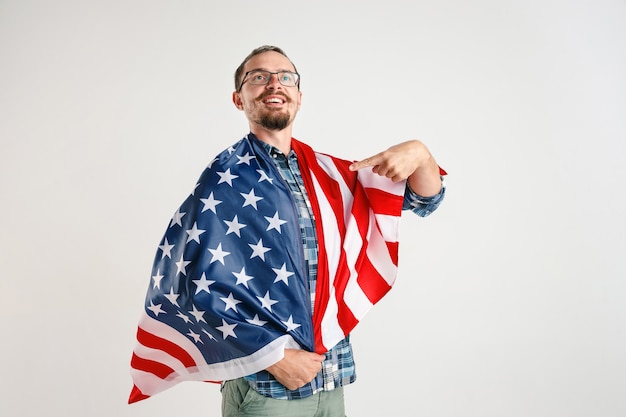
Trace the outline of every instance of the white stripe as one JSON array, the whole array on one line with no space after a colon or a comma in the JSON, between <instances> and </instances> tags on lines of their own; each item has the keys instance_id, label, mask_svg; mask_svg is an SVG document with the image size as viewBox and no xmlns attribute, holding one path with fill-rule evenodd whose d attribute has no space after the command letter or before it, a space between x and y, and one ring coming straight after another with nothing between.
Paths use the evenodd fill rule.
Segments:
<instances>
[{"instance_id":1,"label":"white stripe","mask_svg":"<svg viewBox=\"0 0 626 417\"><path fill-rule=\"evenodd\" d=\"M389 254L389 249L386 243L386 241L380 233L374 222L374 217L370 215L370 220L371 222L369 227L370 235L368 238L368 246L366 250L367 256L374 267L390 286L394 283L397 273L397 268Z\"/></svg>"},{"instance_id":2,"label":"white stripe","mask_svg":"<svg viewBox=\"0 0 626 417\"><path fill-rule=\"evenodd\" d=\"M214 364L207 364L197 348L189 339L168 326L144 314L140 321L140 327L149 332L177 344L185 349L194 359L199 366L185 369L182 364L163 352L153 356L144 357L144 354L155 350L138 345L135 349L135 353L142 358L158 361L162 357L166 357L166 362L161 362L169 365L178 362L178 366L173 368L175 372L164 381L153 374L131 368L131 374L134 383L144 395L152 396L163 391L182 381L218 381L234 379L258 372L279 361L284 357L284 351L286 347L294 348L298 345L290 335L281 336L252 354L248 356ZM196 356L200 354L200 359Z\"/></svg>"},{"instance_id":3,"label":"white stripe","mask_svg":"<svg viewBox=\"0 0 626 417\"><path fill-rule=\"evenodd\" d=\"M381 176L372 172L370 168L364 168L357 171L358 178L363 187L368 188L374 188L386 191L385 192L399 196L404 196L406 185L406 180L397 182L392 182L389 178Z\"/></svg>"},{"instance_id":4,"label":"white stripe","mask_svg":"<svg viewBox=\"0 0 626 417\"><path fill-rule=\"evenodd\" d=\"M399 242L399 225L400 217L396 216L381 214L375 214L376 220L381 233L385 241L390 242Z\"/></svg>"}]
</instances>

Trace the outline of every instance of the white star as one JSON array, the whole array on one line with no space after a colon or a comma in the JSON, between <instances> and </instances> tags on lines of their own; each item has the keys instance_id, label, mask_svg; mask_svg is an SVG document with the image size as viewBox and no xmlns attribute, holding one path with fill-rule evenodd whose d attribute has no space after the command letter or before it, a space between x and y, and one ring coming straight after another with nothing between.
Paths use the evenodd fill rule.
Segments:
<instances>
[{"instance_id":1,"label":"white star","mask_svg":"<svg viewBox=\"0 0 626 417\"><path fill-rule=\"evenodd\" d=\"M186 230L186 232L188 236L186 243L188 243L192 240L198 242L196 243L200 243L200 235L204 233L207 230L198 229L197 226L197 222L194 222L192 229Z\"/></svg>"},{"instance_id":2,"label":"white star","mask_svg":"<svg viewBox=\"0 0 626 417\"><path fill-rule=\"evenodd\" d=\"M174 287L172 287L169 294L164 294L164 295L170 302L178 307L180 307L177 301L177 299L179 296L179 294L174 293L173 288Z\"/></svg>"},{"instance_id":3,"label":"white star","mask_svg":"<svg viewBox=\"0 0 626 417\"><path fill-rule=\"evenodd\" d=\"M189 313L195 317L197 323L198 322L204 322L206 323L205 319L203 317L203 313L204 315L205 311L198 310L195 305L192 305L192 309L194 310L187 312Z\"/></svg>"},{"instance_id":4,"label":"white star","mask_svg":"<svg viewBox=\"0 0 626 417\"><path fill-rule=\"evenodd\" d=\"M274 282L275 283L279 281L283 281L287 286L288 284L288 277L292 275L294 275L294 273L286 270L286 265L284 262L281 268L281 269L272 268L276 275Z\"/></svg>"},{"instance_id":5,"label":"white star","mask_svg":"<svg viewBox=\"0 0 626 417\"><path fill-rule=\"evenodd\" d=\"M254 325L261 326L262 326L268 322L266 321L260 320L257 313L254 317L253 319L246 319L247 322Z\"/></svg>"},{"instance_id":6,"label":"white star","mask_svg":"<svg viewBox=\"0 0 626 417\"><path fill-rule=\"evenodd\" d=\"M287 221L283 220L278 217L278 212L276 211L273 217L264 216L265 218L269 223L268 227L267 227L266 231L268 231L272 229L276 229L280 234L281 232L281 225L287 223Z\"/></svg>"},{"instance_id":7,"label":"white star","mask_svg":"<svg viewBox=\"0 0 626 417\"><path fill-rule=\"evenodd\" d=\"M266 172L260 169L257 170L257 171L260 175L260 177L258 181L259 183L263 181L267 181L271 183L271 184L273 183L273 179L267 176Z\"/></svg>"},{"instance_id":8,"label":"white star","mask_svg":"<svg viewBox=\"0 0 626 417\"><path fill-rule=\"evenodd\" d=\"M211 263L215 262L216 261L220 261L224 266L224 260L225 256L229 255L231 253L222 250L221 243L219 243L216 249L208 249L212 254L213 256L210 262Z\"/></svg>"},{"instance_id":9,"label":"white star","mask_svg":"<svg viewBox=\"0 0 626 417\"><path fill-rule=\"evenodd\" d=\"M236 323L234 324L228 324L223 318L222 321L222 326L215 327L223 333L223 338L224 340L229 336L233 336L231 337L237 338L236 333L235 335L234 329L237 325Z\"/></svg>"},{"instance_id":10,"label":"white star","mask_svg":"<svg viewBox=\"0 0 626 417\"><path fill-rule=\"evenodd\" d=\"M281 322L287 326L287 331L291 331L296 329L301 326L301 324L297 324L293 322L293 319L291 315L290 316L287 322L283 321Z\"/></svg>"},{"instance_id":11,"label":"white star","mask_svg":"<svg viewBox=\"0 0 626 417\"><path fill-rule=\"evenodd\" d=\"M170 227L171 228L175 224L182 226L182 217L187 213L185 212L180 212L180 209L178 209L174 214L171 220L169 228Z\"/></svg>"},{"instance_id":12,"label":"white star","mask_svg":"<svg viewBox=\"0 0 626 417\"><path fill-rule=\"evenodd\" d=\"M208 198L204 199L200 199L204 206L202 210L202 212L204 212L208 210L211 210L215 215L216 213L216 206L222 203L222 201L214 199L213 192L211 192Z\"/></svg>"},{"instance_id":13,"label":"white star","mask_svg":"<svg viewBox=\"0 0 626 417\"><path fill-rule=\"evenodd\" d=\"M246 165L250 165L250 161L256 158L254 156L250 156L248 152L246 152L246 153L244 156L236 155L239 160L236 164L240 164L245 163Z\"/></svg>"},{"instance_id":14,"label":"white star","mask_svg":"<svg viewBox=\"0 0 626 417\"><path fill-rule=\"evenodd\" d=\"M210 294L211 293L209 287L211 284L215 283L215 281L206 279L206 274L203 272L200 279L196 280L192 280L196 285L197 287L195 293L196 294L200 293L201 291L205 291Z\"/></svg>"},{"instance_id":15,"label":"white star","mask_svg":"<svg viewBox=\"0 0 626 417\"><path fill-rule=\"evenodd\" d=\"M150 310L154 313L157 318L160 313L166 313L165 311L161 309L162 304L159 304L155 305L151 299L150 304L151 305L147 308Z\"/></svg>"},{"instance_id":16,"label":"white star","mask_svg":"<svg viewBox=\"0 0 626 417\"><path fill-rule=\"evenodd\" d=\"M217 172L217 173L220 177L220 181L219 179L218 184L225 182L229 184L232 188L232 180L238 178L238 176L233 174L231 174L230 169L229 167L225 172Z\"/></svg>"},{"instance_id":17,"label":"white star","mask_svg":"<svg viewBox=\"0 0 626 417\"><path fill-rule=\"evenodd\" d=\"M165 238L164 241L163 245L160 245L159 248L160 249L162 250L162 259L167 256L168 257L171 259L171 253L172 247L173 249L175 245L170 245L167 238Z\"/></svg>"},{"instance_id":18,"label":"white star","mask_svg":"<svg viewBox=\"0 0 626 417\"><path fill-rule=\"evenodd\" d=\"M212 340L217 341L217 339L211 334L206 330L204 329L200 329Z\"/></svg>"},{"instance_id":19,"label":"white star","mask_svg":"<svg viewBox=\"0 0 626 417\"><path fill-rule=\"evenodd\" d=\"M253 250L253 252L250 257L250 259L254 258L256 256L260 257L263 261L264 259L265 261L264 254L270 250L271 250L271 248L263 247L263 243L261 238L259 241L256 245L250 244L249 245Z\"/></svg>"},{"instance_id":20,"label":"white star","mask_svg":"<svg viewBox=\"0 0 626 417\"><path fill-rule=\"evenodd\" d=\"M230 146L227 150L229 154L232 154L235 150L236 149L232 146Z\"/></svg>"},{"instance_id":21,"label":"white star","mask_svg":"<svg viewBox=\"0 0 626 417\"><path fill-rule=\"evenodd\" d=\"M228 311L230 309L235 310L233 311L238 312L237 308L237 304L241 303L243 301L237 300L234 298L232 293L230 293L228 297L220 297L221 300L225 302L226 306L224 311Z\"/></svg>"},{"instance_id":22,"label":"white star","mask_svg":"<svg viewBox=\"0 0 626 417\"><path fill-rule=\"evenodd\" d=\"M243 207L250 205L257 209L257 201L261 200L264 198L262 197L257 197L254 192L254 189L251 189L251 190L248 194L244 193L240 193L244 198L245 200L242 206Z\"/></svg>"},{"instance_id":23,"label":"white star","mask_svg":"<svg viewBox=\"0 0 626 417\"><path fill-rule=\"evenodd\" d=\"M246 267L242 267L242 269L240 273L233 272L233 274L237 279L236 285L242 284L247 288L249 289L248 285L248 281L254 278L254 277L246 275L245 268Z\"/></svg>"},{"instance_id":24,"label":"white star","mask_svg":"<svg viewBox=\"0 0 626 417\"><path fill-rule=\"evenodd\" d=\"M192 262L190 261L185 261L182 254L181 255L180 261L176 262L177 270L177 274L180 273L181 273L186 276L186 266L190 264Z\"/></svg>"},{"instance_id":25,"label":"white star","mask_svg":"<svg viewBox=\"0 0 626 417\"><path fill-rule=\"evenodd\" d=\"M164 276L160 274L160 270L158 269L156 275L152 276L153 281L154 279L153 289L156 288L160 288L160 282L164 277Z\"/></svg>"},{"instance_id":26,"label":"white star","mask_svg":"<svg viewBox=\"0 0 626 417\"><path fill-rule=\"evenodd\" d=\"M179 311L176 316L182 319L187 324L192 322L190 318L189 320L189 317L183 313Z\"/></svg>"},{"instance_id":27,"label":"white star","mask_svg":"<svg viewBox=\"0 0 626 417\"><path fill-rule=\"evenodd\" d=\"M210 169L214 163L219 159L217 158L214 159L208 163L207 168L209 168Z\"/></svg>"},{"instance_id":28,"label":"white star","mask_svg":"<svg viewBox=\"0 0 626 417\"><path fill-rule=\"evenodd\" d=\"M272 305L277 303L278 301L270 299L269 292L268 290L263 298L258 296L256 297L261 301L262 307L263 308L267 308L271 313L272 309Z\"/></svg>"},{"instance_id":29,"label":"white star","mask_svg":"<svg viewBox=\"0 0 626 417\"><path fill-rule=\"evenodd\" d=\"M224 221L228 226L228 230L226 231L226 235L231 234L229 233L234 233L239 237L241 237L240 233L240 229L246 226L245 224L242 224L238 222L238 218L236 214L231 222L230 221L224 220Z\"/></svg>"},{"instance_id":30,"label":"white star","mask_svg":"<svg viewBox=\"0 0 626 417\"><path fill-rule=\"evenodd\" d=\"M188 334L187 332L187 335L194 339L195 343L203 343L200 338L200 335L190 330Z\"/></svg>"}]
</instances>

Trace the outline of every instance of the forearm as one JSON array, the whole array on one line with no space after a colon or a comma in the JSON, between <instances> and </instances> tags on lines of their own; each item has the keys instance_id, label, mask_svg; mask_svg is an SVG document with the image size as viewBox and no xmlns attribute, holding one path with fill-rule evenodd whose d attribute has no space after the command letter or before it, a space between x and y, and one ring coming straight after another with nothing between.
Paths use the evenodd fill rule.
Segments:
<instances>
[{"instance_id":1,"label":"forearm","mask_svg":"<svg viewBox=\"0 0 626 417\"><path fill-rule=\"evenodd\" d=\"M430 197L440 193L442 186L442 182L439 167L433 157L429 155L429 158L418 167L407 179L410 188L417 194L424 197Z\"/></svg>"}]
</instances>

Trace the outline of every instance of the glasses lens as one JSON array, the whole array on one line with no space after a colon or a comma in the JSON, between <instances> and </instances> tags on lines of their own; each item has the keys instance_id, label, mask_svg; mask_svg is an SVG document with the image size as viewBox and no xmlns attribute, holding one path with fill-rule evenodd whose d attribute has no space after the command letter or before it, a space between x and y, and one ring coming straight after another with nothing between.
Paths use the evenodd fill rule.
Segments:
<instances>
[{"instance_id":1,"label":"glasses lens","mask_svg":"<svg viewBox=\"0 0 626 417\"><path fill-rule=\"evenodd\" d=\"M296 86L297 84L297 74L290 72L282 72L277 74L279 78L279 81L282 85L287 86Z\"/></svg>"},{"instance_id":2,"label":"glasses lens","mask_svg":"<svg viewBox=\"0 0 626 417\"><path fill-rule=\"evenodd\" d=\"M264 71L256 70L258 71L253 71L249 73L246 79L247 79L250 84L259 85L263 85L268 83L270 77L270 73L268 71Z\"/></svg>"}]
</instances>

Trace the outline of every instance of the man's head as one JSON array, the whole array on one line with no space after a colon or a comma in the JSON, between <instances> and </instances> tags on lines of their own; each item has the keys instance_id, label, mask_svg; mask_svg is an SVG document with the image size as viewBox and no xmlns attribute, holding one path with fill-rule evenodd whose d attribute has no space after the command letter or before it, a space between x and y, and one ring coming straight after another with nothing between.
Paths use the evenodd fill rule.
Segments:
<instances>
[{"instance_id":1,"label":"man's head","mask_svg":"<svg viewBox=\"0 0 626 417\"><path fill-rule=\"evenodd\" d=\"M237 69L235 73L235 92L233 92L233 101L237 108L244 111L252 127L257 126L273 131L280 131L291 125L301 104L301 94L299 90L299 76L295 67L283 50L277 47L265 45L255 49L247 56Z\"/></svg>"}]
</instances>

